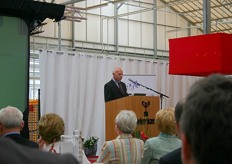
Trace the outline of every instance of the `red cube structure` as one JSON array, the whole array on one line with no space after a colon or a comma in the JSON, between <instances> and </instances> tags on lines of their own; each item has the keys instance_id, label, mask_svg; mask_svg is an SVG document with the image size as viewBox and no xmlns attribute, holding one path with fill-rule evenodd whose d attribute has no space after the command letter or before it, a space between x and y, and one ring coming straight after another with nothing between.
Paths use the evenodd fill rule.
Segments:
<instances>
[{"instance_id":1,"label":"red cube structure","mask_svg":"<svg viewBox=\"0 0 232 164\"><path fill-rule=\"evenodd\" d=\"M206 76L213 73L232 74L232 35L223 33L217 33L213 34L207 34L189 37L178 38L169 40L169 48L170 52L169 61L169 74L185 75L198 76Z\"/></svg>"}]
</instances>

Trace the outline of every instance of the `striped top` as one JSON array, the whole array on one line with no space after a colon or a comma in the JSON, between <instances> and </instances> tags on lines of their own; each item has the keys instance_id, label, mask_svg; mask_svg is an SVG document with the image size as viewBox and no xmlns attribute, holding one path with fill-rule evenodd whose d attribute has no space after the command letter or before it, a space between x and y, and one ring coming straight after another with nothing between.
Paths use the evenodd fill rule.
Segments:
<instances>
[{"instance_id":1,"label":"striped top","mask_svg":"<svg viewBox=\"0 0 232 164\"><path fill-rule=\"evenodd\" d=\"M144 142L141 140L134 138L133 138L131 134L120 134L116 139L109 141L105 142L102 147L101 152L97 160L97 162L100 162L106 164L110 163L111 164L140 164L143 157L144 149Z\"/></svg>"}]
</instances>

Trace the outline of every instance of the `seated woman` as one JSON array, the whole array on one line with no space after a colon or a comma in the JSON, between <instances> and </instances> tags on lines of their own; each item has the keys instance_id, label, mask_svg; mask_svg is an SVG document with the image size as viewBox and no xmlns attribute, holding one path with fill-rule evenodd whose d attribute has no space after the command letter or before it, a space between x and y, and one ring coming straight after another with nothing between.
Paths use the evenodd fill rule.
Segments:
<instances>
[{"instance_id":1,"label":"seated woman","mask_svg":"<svg viewBox=\"0 0 232 164\"><path fill-rule=\"evenodd\" d=\"M130 164L137 164L141 163L141 159L143 158L144 146L144 145L143 141L132 137L132 133L136 127L137 123L137 119L135 114L133 111L123 110L116 116L115 123L115 130L118 135L119 136L115 139L110 141L106 141L103 145L101 152L97 160L97 162L104 163L111 163Z\"/></svg>"},{"instance_id":2,"label":"seated woman","mask_svg":"<svg viewBox=\"0 0 232 164\"><path fill-rule=\"evenodd\" d=\"M64 121L60 116L54 113L48 113L41 117L38 124L39 129L39 133L40 137L38 141L40 149L46 151L50 151L48 152L59 154L60 152L60 148L59 150L60 144L60 139L62 134L63 136L65 126ZM88 164L90 163L87 158L83 150L82 153L82 159L83 164Z\"/></svg>"},{"instance_id":3,"label":"seated woman","mask_svg":"<svg viewBox=\"0 0 232 164\"><path fill-rule=\"evenodd\" d=\"M40 149L54 153L61 153L59 152L60 140L60 136L64 134L64 122L62 118L58 115L54 113L48 113L41 117L38 124L39 132L40 137L38 141L40 148Z\"/></svg>"},{"instance_id":4,"label":"seated woman","mask_svg":"<svg viewBox=\"0 0 232 164\"><path fill-rule=\"evenodd\" d=\"M158 163L159 158L177 148L181 147L181 140L175 135L177 131L174 114L174 109L170 108L168 109L163 109L159 110L156 114L156 124L160 132L159 136L151 138L147 140L146 139L144 150L144 157L142 161L142 164L151 164Z\"/></svg>"}]
</instances>

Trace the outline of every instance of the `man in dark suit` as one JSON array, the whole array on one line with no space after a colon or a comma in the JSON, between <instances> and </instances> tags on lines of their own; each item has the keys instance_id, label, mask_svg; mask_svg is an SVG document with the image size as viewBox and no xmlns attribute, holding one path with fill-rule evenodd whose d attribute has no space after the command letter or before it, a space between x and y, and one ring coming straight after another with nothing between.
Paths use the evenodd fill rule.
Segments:
<instances>
[{"instance_id":1,"label":"man in dark suit","mask_svg":"<svg viewBox=\"0 0 232 164\"><path fill-rule=\"evenodd\" d=\"M182 164L181 157L181 148L179 148L163 156L159 159L159 164ZM179 125L181 116L183 111L183 106L184 102L183 101L179 101L175 107L175 116L177 128L178 130L180 129Z\"/></svg>"},{"instance_id":2,"label":"man in dark suit","mask_svg":"<svg viewBox=\"0 0 232 164\"><path fill-rule=\"evenodd\" d=\"M2 137L6 137L11 139L15 141L17 143L26 146L35 148L39 148L39 146L37 143L27 139L21 136L20 132L22 129L24 125L23 116L22 112L18 109L14 107L10 106L3 108L0 110L0 133Z\"/></svg>"},{"instance_id":3,"label":"man in dark suit","mask_svg":"<svg viewBox=\"0 0 232 164\"><path fill-rule=\"evenodd\" d=\"M78 162L74 156L70 154L63 155L58 155L47 152L44 152L38 149L32 149L28 147L22 146L18 144L7 138L1 138L0 141L0 163L11 164L78 164Z\"/></svg>"},{"instance_id":4,"label":"man in dark suit","mask_svg":"<svg viewBox=\"0 0 232 164\"><path fill-rule=\"evenodd\" d=\"M125 83L121 82L121 80L123 76L123 72L121 68L115 68L113 72L113 77L109 82L105 84L104 88L104 92L105 102L111 101L117 99L128 96L126 85Z\"/></svg>"}]
</instances>

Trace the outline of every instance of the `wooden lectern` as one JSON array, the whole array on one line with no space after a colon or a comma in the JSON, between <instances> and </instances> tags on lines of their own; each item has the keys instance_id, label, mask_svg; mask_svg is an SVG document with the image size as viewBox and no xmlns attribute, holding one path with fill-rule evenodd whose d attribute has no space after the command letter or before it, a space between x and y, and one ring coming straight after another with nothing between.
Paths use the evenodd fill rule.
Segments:
<instances>
[{"instance_id":1,"label":"wooden lectern","mask_svg":"<svg viewBox=\"0 0 232 164\"><path fill-rule=\"evenodd\" d=\"M133 110L136 114L138 120L138 124L136 130L146 132L149 137L153 137L158 135L159 133L155 124L155 116L156 112L160 109L160 100L158 96L130 96L122 98L116 100L110 101L105 104L105 121L106 133L105 131L106 137L106 141L114 139L118 136L115 132L115 118L120 111L123 110ZM146 109L145 111L145 108L146 104L150 104ZM148 116L146 116L146 115L146 110L148 114Z\"/></svg>"}]
</instances>

